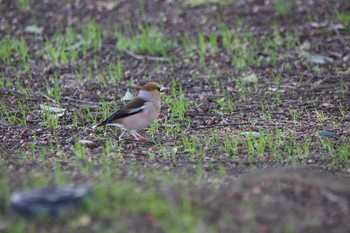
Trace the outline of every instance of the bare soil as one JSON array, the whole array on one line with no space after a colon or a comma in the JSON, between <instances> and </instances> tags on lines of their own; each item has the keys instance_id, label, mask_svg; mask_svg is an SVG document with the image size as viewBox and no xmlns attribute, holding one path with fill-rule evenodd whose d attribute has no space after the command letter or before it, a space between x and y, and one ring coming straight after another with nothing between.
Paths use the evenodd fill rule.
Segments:
<instances>
[{"instance_id":1,"label":"bare soil","mask_svg":"<svg viewBox=\"0 0 350 233\"><path fill-rule=\"evenodd\" d=\"M11 124L5 119L0 119L1 177L8 176L11 191L21 188L27 174L35 174L39 177L54 177L57 166L70 175L72 183L97 182L99 172L106 164L97 161L107 141L116 141L118 132L112 129L95 131L90 126L94 123L87 116L87 109L102 118L102 113L96 110L100 105L101 97L108 102L116 101L116 107L121 105L120 99L127 90L129 82L141 84L151 80L162 83L167 87L171 87L173 79L181 85L190 106L181 124L183 133L198 138L199 147L205 146L208 134L212 130L220 136L223 144L226 136L242 131L254 131L275 132L277 122L280 129L297 135L296 141L311 140L311 153L295 160L276 161L268 152L261 156L252 158L246 148L240 146L237 155L239 160L220 152L210 151L204 156L182 153L166 159L159 150L159 145L176 146L179 138L166 136L162 125L172 112L163 105L155 140L137 142L128 139L110 156L108 164L119 167L121 174L117 179L129 176L133 168L161 171L195 183L189 187L190 202L204 211L203 222L198 225L198 232L243 232L350 232L350 193L348 180L350 169L348 162L334 162L332 154L321 146L319 131L326 130L335 133L337 137L329 139L335 147L349 142L350 136L350 34L349 25L340 28L335 16L335 9L350 13L350 2L345 0L333 1L298 1L288 16L278 16L269 0L236 1L230 4L206 4L198 6L186 6L180 1L138 0L102 1L43 1L33 0L28 11L19 11L16 1L0 0L0 38L24 38L33 58L30 62L32 78L20 74L6 64L0 64L0 76L6 87L0 90L0 99L10 110L10 114L20 114L15 106L21 101L31 105L26 124ZM280 53L277 68L263 62L260 66L251 65L243 71L232 65L230 57L222 51L212 54L207 53L203 62L196 53L187 56L183 47L174 47L168 52L172 62L161 62L159 71L155 71L160 64L147 59L140 59L116 48L117 37L109 36L103 40L101 52L90 51L80 62L56 66L44 56L37 56L38 45L71 27L80 32L90 20L94 20L105 31L114 30L116 26L137 28L141 25L156 25L161 27L167 38L176 40L185 35L197 38L199 31L205 35L217 32L217 23L219 19L226 25L234 27L242 20L244 29L250 29L252 34L263 39L275 33L271 26L275 21L279 26L279 32L283 39L288 31L295 30L300 36L300 45L306 46L310 54L319 54L329 58L325 64L313 65L295 50L291 49ZM89 70L94 66L92 56L97 56L98 66L92 71L95 76L111 61L120 59L125 77L118 86L102 85L94 79L84 79L78 84L74 83L75 71ZM47 85L53 85L55 76L60 78L61 92L60 107L67 109L66 114L60 118L58 127L54 129L41 123L39 104L53 105L54 101L43 94ZM238 79L245 72L254 72L259 79L257 87L243 99L239 99L242 91L232 79ZM154 219L139 215L130 220L130 232L146 229L150 232L168 232L154 223ZM87 150L88 159L83 161L75 156L73 146L76 139L88 139L94 143ZM161 181L155 186L161 196L171 196L177 202L183 194L175 186ZM228 94L238 99L233 111L219 115L220 107L215 100ZM277 73L281 74L280 101L276 103L272 76ZM220 85L216 89L205 71L208 67L212 69ZM48 149L44 159L30 149L34 145ZM37 25L44 31L39 35L27 32L25 28L30 25ZM10 218L8 204L0 198L0 202L6 206L0 208L1 215ZM28 98L18 89L18 85L31 87L33 91ZM147 185L142 179L142 171L132 177L142 187ZM92 171L90 176L78 170L86 162ZM262 105L271 110L271 119L266 119L262 113ZM246 175L249 170L258 168L267 169L252 176ZM315 110L324 112L326 116L323 122L318 121ZM296 123L289 112L302 111ZM80 121L78 126L73 125L73 112L78 114ZM13 58L12 67L20 67L20 58ZM200 181L196 181L198 170L202 171ZM293 165L302 169L282 169ZM268 58L268 54L258 53L255 55ZM190 128L186 128L189 118L191 122ZM151 158L148 152L153 152L156 156ZM342 105L345 115L339 112ZM53 229L60 228L52 222ZM288 144L288 134L285 139Z\"/></svg>"}]
</instances>

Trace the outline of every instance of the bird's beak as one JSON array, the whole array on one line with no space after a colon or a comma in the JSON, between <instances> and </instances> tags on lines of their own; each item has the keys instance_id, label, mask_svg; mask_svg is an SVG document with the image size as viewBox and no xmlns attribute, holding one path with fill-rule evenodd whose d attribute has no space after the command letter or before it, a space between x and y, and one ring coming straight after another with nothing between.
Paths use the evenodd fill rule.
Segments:
<instances>
[{"instance_id":1,"label":"bird's beak","mask_svg":"<svg viewBox=\"0 0 350 233\"><path fill-rule=\"evenodd\" d=\"M168 89L164 87L161 87L159 91L162 93L167 92Z\"/></svg>"}]
</instances>

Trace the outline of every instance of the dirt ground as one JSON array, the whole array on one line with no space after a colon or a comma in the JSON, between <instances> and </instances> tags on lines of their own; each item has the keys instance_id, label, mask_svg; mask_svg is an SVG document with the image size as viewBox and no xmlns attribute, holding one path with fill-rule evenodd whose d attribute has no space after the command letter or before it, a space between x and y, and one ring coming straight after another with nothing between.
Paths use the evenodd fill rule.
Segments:
<instances>
[{"instance_id":1,"label":"dirt ground","mask_svg":"<svg viewBox=\"0 0 350 233\"><path fill-rule=\"evenodd\" d=\"M118 167L120 174L109 174L119 180L130 179L141 187L147 187L143 171L155 171L189 181L188 194L191 205L201 210L201 221L196 224L196 232L350 232L350 184L348 180L350 169L348 160L350 148L350 24L340 23L335 12L340 11L350 14L350 2L345 0L314 1L310 0L295 1L289 14L284 16L276 13L271 0L237 0L227 4L213 3L197 5L187 5L177 0L62 1L42 0L30 0L30 10L19 9L18 1L0 0L0 38L24 38L28 47L30 75L22 69L21 57L12 57L11 65L0 61L0 77L3 83L0 92L0 99L10 112L23 118L17 106L19 101L30 106L24 123L10 122L2 112L0 122L0 176L8 178L10 192L27 186L26 175L47 181L55 178L57 166L69 177L69 182L98 184L100 173L106 165ZM173 120L180 128L178 133L167 134L166 124L173 113L167 104L163 105L153 140L137 142L129 139L113 148L104 162L100 157L109 142L115 143L119 131L111 129L95 130L90 127L95 122L88 116L91 112L99 121L104 116L100 108L102 98L116 108L122 104L120 100L128 88L136 92L129 84L143 84L151 80L161 83L170 89L174 85L181 86L188 105L183 118ZM169 61L152 61L162 55L137 54L117 49L118 38L107 33L117 27L138 29L143 25L158 26L169 40L180 41L184 36L197 39L200 32L204 35L219 34L218 21L226 25L232 33L241 34L249 32L257 38L254 56L260 58L261 64L250 64L239 70L223 47L223 35L218 36L218 51L204 53L204 60L196 51L188 53L181 43L170 47L168 53ZM65 33L69 27L80 33L92 19L108 36L103 37L101 50L90 50L76 62L57 65L39 52L46 40L53 40L58 33ZM268 150L258 156L251 153L241 140L234 156L215 147L207 150L208 144L214 141L210 133L218 135L218 144L224 144L227 136L238 135L242 132L265 132L276 136L276 127L281 131L283 144L275 157ZM172 232L159 226L153 216L136 215L131 218L127 228L129 232ZM273 36L285 41L291 31L299 36L298 47L289 47L283 43L275 49L278 57L275 65L264 61L271 55L262 49L267 46L266 38ZM97 79L109 62L119 60L123 68L123 78L117 87L110 84L101 84ZM152 185L160 196L174 198L173 203L180 203L183 197L177 185L157 177ZM40 103L67 109L65 115L59 118L58 126L54 128L44 124L41 116ZM0 220L0 231L9 232L13 216L8 205L8 199L0 199L0 214L5 220ZM86 159L77 158L75 141L81 139L92 141L86 148ZM59 103L47 95L47 86L53 87L58 76L61 91ZM259 80L256 84L247 83L248 92L243 96L244 89L237 80L244 78L253 73ZM183 134L197 142L196 152L192 153L180 143ZM235 100L233 111L224 111L218 100L229 96ZM49 229L59 232L62 227L53 222L37 225L42 232ZM319 135L320 131L332 132L335 136L324 142ZM165 156L161 148L175 148L180 151L175 155ZM306 142L311 149L307 152L297 152L296 147ZM34 34L27 28L35 24L42 32ZM83 77L79 83L75 82L77 70ZM88 223L84 231L97 232ZM33 90L28 96L19 86ZM300 52L301 46L309 54L316 55L311 57ZM281 82L276 86L274 79L277 73ZM90 172L84 173L79 169L84 165ZM78 124L74 124L75 113L79 118ZM104 223L113 227L113 219ZM142 134L149 135L151 131L145 130ZM89 70L94 78L87 78Z\"/></svg>"}]
</instances>

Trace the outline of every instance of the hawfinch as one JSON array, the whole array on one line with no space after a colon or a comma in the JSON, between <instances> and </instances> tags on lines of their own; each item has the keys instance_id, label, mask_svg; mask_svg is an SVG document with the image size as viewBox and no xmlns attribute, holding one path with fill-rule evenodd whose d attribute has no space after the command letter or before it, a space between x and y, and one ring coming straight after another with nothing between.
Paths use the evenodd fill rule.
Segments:
<instances>
[{"instance_id":1,"label":"hawfinch","mask_svg":"<svg viewBox=\"0 0 350 233\"><path fill-rule=\"evenodd\" d=\"M129 130L136 140L143 138L137 131L142 129L146 127L152 123L157 117L160 111L161 107L161 92L166 89L162 87L157 83L153 82L149 82L142 87L137 97L128 103L121 109L102 122L93 127L94 128L101 126L117 126L123 130ZM125 131L123 131L118 139L121 140L123 135Z\"/></svg>"}]
</instances>

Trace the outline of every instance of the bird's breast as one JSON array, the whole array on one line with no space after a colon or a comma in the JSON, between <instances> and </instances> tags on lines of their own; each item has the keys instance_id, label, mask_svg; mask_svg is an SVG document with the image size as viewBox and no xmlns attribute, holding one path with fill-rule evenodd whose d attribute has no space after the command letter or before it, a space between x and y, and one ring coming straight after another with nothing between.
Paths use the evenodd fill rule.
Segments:
<instances>
[{"instance_id":1,"label":"bird's breast","mask_svg":"<svg viewBox=\"0 0 350 233\"><path fill-rule=\"evenodd\" d=\"M158 104L154 104L150 102L146 102L145 105L144 109L140 113L126 117L122 119L122 123L125 129L132 130L140 130L146 127L152 123L157 117L160 111L160 103Z\"/></svg>"}]
</instances>

